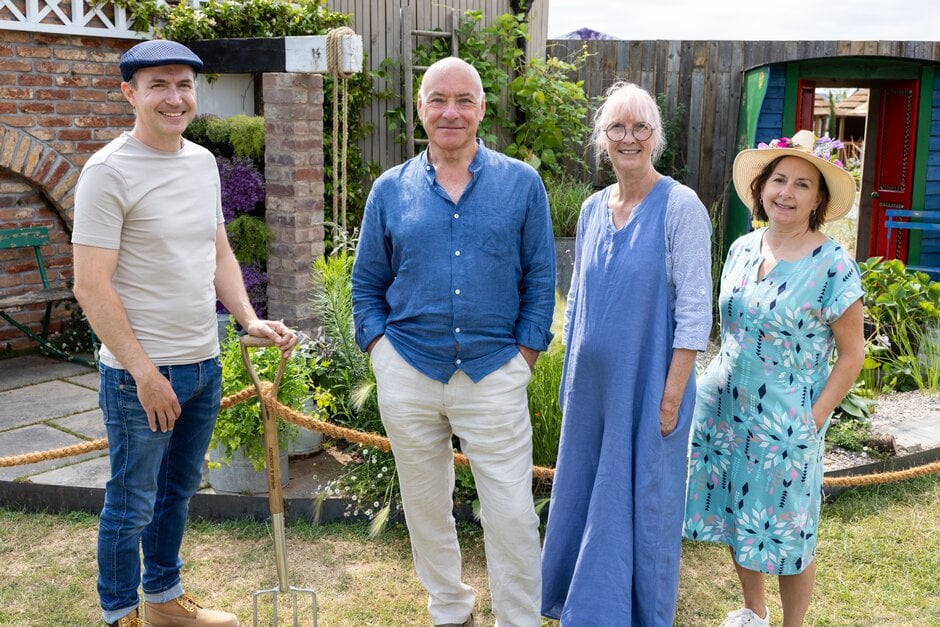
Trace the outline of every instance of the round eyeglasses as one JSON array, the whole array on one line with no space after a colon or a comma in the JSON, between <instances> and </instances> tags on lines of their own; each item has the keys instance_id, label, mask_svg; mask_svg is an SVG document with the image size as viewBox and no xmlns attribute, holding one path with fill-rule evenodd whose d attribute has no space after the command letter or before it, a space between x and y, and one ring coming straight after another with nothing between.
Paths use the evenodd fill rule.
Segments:
<instances>
[{"instance_id":1,"label":"round eyeglasses","mask_svg":"<svg viewBox=\"0 0 940 627\"><path fill-rule=\"evenodd\" d=\"M628 127L621 123L615 122L606 127L604 131L608 139L614 142L622 141L627 135ZM654 130L652 126L644 122L638 122L629 128L634 139L641 142L648 140L651 136Z\"/></svg>"}]
</instances>

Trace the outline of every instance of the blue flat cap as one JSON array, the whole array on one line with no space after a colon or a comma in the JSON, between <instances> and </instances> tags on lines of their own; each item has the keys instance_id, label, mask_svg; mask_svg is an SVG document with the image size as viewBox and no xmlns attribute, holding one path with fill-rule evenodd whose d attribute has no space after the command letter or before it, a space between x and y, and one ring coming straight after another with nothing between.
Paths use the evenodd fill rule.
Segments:
<instances>
[{"instance_id":1,"label":"blue flat cap","mask_svg":"<svg viewBox=\"0 0 940 627\"><path fill-rule=\"evenodd\" d=\"M120 59L120 68L123 81L130 81L136 71L142 68L177 64L190 65L196 73L202 70L204 64L200 58L187 47L174 41L164 40L148 40L135 45L123 54Z\"/></svg>"}]
</instances>

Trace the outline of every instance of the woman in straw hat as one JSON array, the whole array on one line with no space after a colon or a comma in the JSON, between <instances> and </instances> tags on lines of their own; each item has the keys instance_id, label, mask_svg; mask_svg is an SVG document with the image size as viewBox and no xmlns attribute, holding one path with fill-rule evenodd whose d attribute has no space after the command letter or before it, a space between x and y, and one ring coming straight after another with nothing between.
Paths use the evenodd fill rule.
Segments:
<instances>
[{"instance_id":1,"label":"woman in straw hat","mask_svg":"<svg viewBox=\"0 0 940 627\"><path fill-rule=\"evenodd\" d=\"M620 81L611 87L595 118L593 138L596 156L609 159L617 181L584 201L578 225L573 278L568 297L564 335L567 348L560 397L564 418L543 553L543 614L567 625L672 625L678 586L689 430L695 399L694 363L697 352L705 349L711 324L710 223L705 208L693 190L657 172L653 165L665 146L659 109L646 90Z\"/></svg>"},{"instance_id":2,"label":"woman in straw hat","mask_svg":"<svg viewBox=\"0 0 940 627\"><path fill-rule=\"evenodd\" d=\"M733 178L737 193L768 226L746 234L732 244L722 272L720 296L721 350L700 379L692 431L684 536L690 539L728 544L743 589L744 607L728 614L722 625L767 626L771 621L763 587L767 573L778 577L785 626L801 625L809 605L815 576L815 552L823 473L824 436L831 413L849 391L860 370L864 355L862 291L858 266L839 244L818 230L824 222L844 216L852 207L856 183L833 156L835 144L828 138L818 139L809 130L741 152L734 161ZM829 364L835 346L837 358Z\"/></svg>"}]
</instances>

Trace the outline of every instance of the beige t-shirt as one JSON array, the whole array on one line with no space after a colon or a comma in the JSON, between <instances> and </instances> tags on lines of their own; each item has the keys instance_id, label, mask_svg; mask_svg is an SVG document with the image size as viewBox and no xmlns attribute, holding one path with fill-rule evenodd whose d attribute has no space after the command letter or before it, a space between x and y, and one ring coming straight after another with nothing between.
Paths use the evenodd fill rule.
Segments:
<instances>
[{"instance_id":1,"label":"beige t-shirt","mask_svg":"<svg viewBox=\"0 0 940 627\"><path fill-rule=\"evenodd\" d=\"M215 311L216 230L222 219L219 175L213 155L205 149L185 139L179 152L169 153L155 150L124 133L92 156L83 169L76 190L72 243L120 250L112 284L126 309L134 334L149 357L157 366L196 363L216 356L219 351ZM122 367L106 345L101 346L100 361L114 368Z\"/></svg>"}]
</instances>

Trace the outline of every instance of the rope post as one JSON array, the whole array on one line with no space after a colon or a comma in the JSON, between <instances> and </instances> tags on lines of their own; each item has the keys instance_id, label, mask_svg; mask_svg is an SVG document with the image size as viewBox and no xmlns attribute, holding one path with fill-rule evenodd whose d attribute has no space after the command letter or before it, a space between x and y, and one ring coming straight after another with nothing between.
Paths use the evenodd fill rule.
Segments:
<instances>
[{"instance_id":1,"label":"rope post","mask_svg":"<svg viewBox=\"0 0 940 627\"><path fill-rule=\"evenodd\" d=\"M350 27L341 27L328 31L327 36L327 67L333 82L333 122L332 147L333 183L332 191L333 209L333 236L335 241L340 229L344 234L347 230L346 209L347 204L348 116L348 80L352 73L343 71L341 61L343 37L356 35ZM340 141L339 114L338 108L340 104L337 95L339 89L342 101L342 136Z\"/></svg>"}]
</instances>

